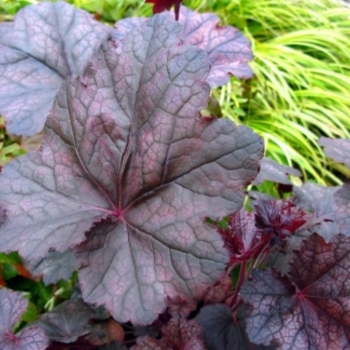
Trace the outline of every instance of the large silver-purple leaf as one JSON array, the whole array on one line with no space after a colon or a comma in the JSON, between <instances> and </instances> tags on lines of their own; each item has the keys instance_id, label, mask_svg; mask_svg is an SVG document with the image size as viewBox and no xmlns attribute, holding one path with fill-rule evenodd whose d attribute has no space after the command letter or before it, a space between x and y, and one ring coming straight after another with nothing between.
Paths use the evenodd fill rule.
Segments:
<instances>
[{"instance_id":1,"label":"large silver-purple leaf","mask_svg":"<svg viewBox=\"0 0 350 350\"><path fill-rule=\"evenodd\" d=\"M197 296L222 276L228 259L222 240L215 230L204 222L205 216L219 217L240 209L244 198L243 187L256 177L263 151L262 139L246 127L236 127L230 120L201 118L198 112L206 105L209 94L209 86L205 81L209 72L209 64L205 51L182 43L182 26L174 21L168 12L154 17L138 29L127 34L121 50L116 50L112 43L107 43L93 57L83 77L70 79L61 88L47 122L42 149L17 159L4 168L0 184L0 199L8 215L0 231L0 250L5 251L17 250L26 258L45 256L50 249L63 252L81 243L75 250L82 267L79 276L85 301L105 305L117 320L145 324L151 323L166 306L166 297Z\"/></svg>"},{"instance_id":2,"label":"large silver-purple leaf","mask_svg":"<svg viewBox=\"0 0 350 350\"><path fill-rule=\"evenodd\" d=\"M5 350L45 350L48 344L48 340L43 331L36 327L31 327L25 328L17 334L12 333L15 325L20 319L22 314L26 311L28 304L28 300L24 298L20 293L12 291L3 287L0 291L0 349Z\"/></svg>"},{"instance_id":3,"label":"large silver-purple leaf","mask_svg":"<svg viewBox=\"0 0 350 350\"><path fill-rule=\"evenodd\" d=\"M93 20L89 14L63 2L50 3L46 2L41 4L25 7L16 15L13 23L0 23L0 113L7 118L7 130L13 134L32 135L42 130L50 108L61 84L69 74L79 75L84 71L93 52L109 37L111 29L107 26Z\"/></svg>"},{"instance_id":4,"label":"large silver-purple leaf","mask_svg":"<svg viewBox=\"0 0 350 350\"><path fill-rule=\"evenodd\" d=\"M236 28L229 26L220 26L218 17L211 13L200 14L181 5L180 10L179 24L182 23L183 40L204 50L208 55L211 68L207 81L212 86L221 86L229 82L229 75L233 75L238 78L243 79L247 79L252 77L253 73L248 63L253 57L250 44L247 38ZM113 35L114 39L118 42L128 31L137 29L145 20L144 18L131 18L121 20L116 23Z\"/></svg>"}]
</instances>

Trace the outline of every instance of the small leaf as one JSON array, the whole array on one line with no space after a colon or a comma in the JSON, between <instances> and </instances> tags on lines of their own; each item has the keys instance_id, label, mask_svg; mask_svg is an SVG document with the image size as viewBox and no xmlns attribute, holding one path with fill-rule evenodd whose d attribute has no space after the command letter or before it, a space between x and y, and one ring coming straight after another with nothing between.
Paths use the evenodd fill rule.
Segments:
<instances>
[{"instance_id":1,"label":"small leaf","mask_svg":"<svg viewBox=\"0 0 350 350\"><path fill-rule=\"evenodd\" d=\"M294 252L288 277L282 277L272 270L260 271L254 271L252 280L246 280L240 291L243 300L253 306L253 310L247 321L247 331L252 342L268 345L276 342L282 350L295 348L297 343L300 349L318 350L337 349L346 349L350 347L350 324L349 320L350 308L350 286L348 282L350 278L350 238L343 235L335 235L328 245L319 235L315 234L304 240L299 251Z\"/></svg>"},{"instance_id":2,"label":"small leaf","mask_svg":"<svg viewBox=\"0 0 350 350\"><path fill-rule=\"evenodd\" d=\"M13 329L15 325L20 319L22 315L27 310L28 302L19 292L14 292L3 287L0 291L0 348L6 350L45 350L48 344L48 340L42 330L36 327L29 327L25 328L16 334L13 334Z\"/></svg>"},{"instance_id":3,"label":"small leaf","mask_svg":"<svg viewBox=\"0 0 350 350\"><path fill-rule=\"evenodd\" d=\"M265 181L270 181L283 184L291 184L289 179L289 175L301 177L299 176L303 175L297 170L293 168L283 165L279 164L272 160L268 158L264 157L260 162L261 167L258 175L252 183L252 184L257 185Z\"/></svg>"},{"instance_id":4,"label":"small leaf","mask_svg":"<svg viewBox=\"0 0 350 350\"><path fill-rule=\"evenodd\" d=\"M32 275L36 277L43 276L43 280L46 285L53 284L61 280L68 280L71 276L74 271L78 270L78 264L76 259L72 251L68 250L67 252L61 253L54 251L50 251L46 257L37 259L33 259L25 261L25 265Z\"/></svg>"},{"instance_id":5,"label":"small leaf","mask_svg":"<svg viewBox=\"0 0 350 350\"><path fill-rule=\"evenodd\" d=\"M202 332L206 347L209 350L264 350L273 349L276 347L267 347L251 343L246 333L245 328L246 327L245 322L246 306L241 306L238 310L234 319L232 310L224 304L217 304L203 307L196 318L202 329Z\"/></svg>"},{"instance_id":6,"label":"small leaf","mask_svg":"<svg viewBox=\"0 0 350 350\"><path fill-rule=\"evenodd\" d=\"M294 195L296 204L308 210L310 210L322 220L322 223L314 226L314 231L320 234L327 241L337 233L342 233L346 235L350 235L350 184L345 184L341 186L331 187L326 187L311 183L307 183L300 187L294 187Z\"/></svg>"},{"instance_id":7,"label":"small leaf","mask_svg":"<svg viewBox=\"0 0 350 350\"><path fill-rule=\"evenodd\" d=\"M0 23L0 113L7 118L7 129L11 134L32 135L42 130L49 111L60 86L67 76L72 74L79 75L84 71L92 54L110 35L110 28L94 20L89 14L63 2L51 3L47 2L37 5L27 6L16 14L13 23Z\"/></svg>"},{"instance_id":8,"label":"small leaf","mask_svg":"<svg viewBox=\"0 0 350 350\"><path fill-rule=\"evenodd\" d=\"M42 329L50 340L65 343L69 343L73 342L81 336L90 333L89 324L89 320L94 317L94 310L80 299L72 299L64 302L56 307L51 311L42 315L35 323L36 326Z\"/></svg>"},{"instance_id":9,"label":"small leaf","mask_svg":"<svg viewBox=\"0 0 350 350\"><path fill-rule=\"evenodd\" d=\"M320 145L325 147L324 150L327 155L335 161L341 163L345 164L349 169L350 167L350 140L346 139L332 139L324 137L321 137L318 142Z\"/></svg>"}]
</instances>

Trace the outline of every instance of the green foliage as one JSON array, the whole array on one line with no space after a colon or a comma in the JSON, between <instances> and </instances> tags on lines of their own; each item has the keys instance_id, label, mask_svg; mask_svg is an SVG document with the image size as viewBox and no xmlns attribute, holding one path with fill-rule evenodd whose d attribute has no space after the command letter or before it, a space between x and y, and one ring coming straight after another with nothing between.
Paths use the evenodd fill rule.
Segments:
<instances>
[{"instance_id":1,"label":"green foliage","mask_svg":"<svg viewBox=\"0 0 350 350\"><path fill-rule=\"evenodd\" d=\"M1 1L0 2L0 22L2 21L6 21L11 20L16 13L22 8L25 6L39 2L35 0L3 0Z\"/></svg>"},{"instance_id":2,"label":"green foliage","mask_svg":"<svg viewBox=\"0 0 350 350\"><path fill-rule=\"evenodd\" d=\"M255 58L251 65L255 73L255 78L245 82L232 79L230 84L216 90L213 94L220 102L223 115L238 123L247 125L264 137L268 156L280 163L296 167L302 171L305 179L313 179L319 183L340 183L342 178L350 175L344 166L335 165L326 158L317 142L318 138L323 135L330 137L350 138L350 94L347 87L350 77L349 57L350 53L350 11L337 0L294 0L200 0L188 1L184 0L184 4L201 12L209 11L217 14L221 19L223 24L233 25L241 29L251 40ZM71 0L75 5L101 15L103 20L112 22L124 17L151 15L151 6L138 0L122 1L108 0Z\"/></svg>"},{"instance_id":3,"label":"green foliage","mask_svg":"<svg viewBox=\"0 0 350 350\"><path fill-rule=\"evenodd\" d=\"M348 87L350 76L349 58L350 54L350 10L342 6L339 1L316 0L312 1L301 0L297 1L283 0L220 0L198 1L191 2L191 6L201 11L213 11L221 17L223 23L239 27L251 40L255 58L251 65L256 75L254 79L243 83L235 80L215 93L222 107L223 115L239 123L247 125L263 136L266 142L267 155L281 163L294 166L302 171L305 179L310 178L320 183L340 183L339 177L348 176L348 170L341 166L336 167L336 176L331 163L326 158L316 140L321 136L350 138L350 93Z\"/></svg>"},{"instance_id":4,"label":"green foliage","mask_svg":"<svg viewBox=\"0 0 350 350\"><path fill-rule=\"evenodd\" d=\"M233 25L241 29L251 40L255 58L251 65L255 73L255 78L244 82L232 79L228 85L214 91L213 95L220 103L223 115L238 123L247 125L264 137L266 143L267 155L278 162L301 169L305 179L313 179L319 183L340 183L342 178L350 175L348 170L342 165L336 165L326 158L316 140L321 136L350 138L350 93L347 88L350 77L350 67L348 58L350 54L350 10L342 6L338 0L295 0L195 0L190 2L185 0L183 4L203 12L208 11L215 12L221 19L223 24ZM112 23L124 17L147 16L152 13L152 6L140 0L69 0L69 2L93 13L96 18ZM0 134L0 166L16 156L23 153L20 146L10 141L5 145L3 140L5 136ZM12 14L25 5L36 0L25 0L21 1L5 0L0 9L6 9L8 14Z\"/></svg>"}]
</instances>

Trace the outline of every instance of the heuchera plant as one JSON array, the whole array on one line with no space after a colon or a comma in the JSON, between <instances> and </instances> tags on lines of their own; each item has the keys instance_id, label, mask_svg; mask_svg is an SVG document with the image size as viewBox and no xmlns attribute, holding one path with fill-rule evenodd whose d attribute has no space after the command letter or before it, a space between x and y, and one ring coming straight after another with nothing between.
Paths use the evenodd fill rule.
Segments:
<instances>
[{"instance_id":1,"label":"heuchera plant","mask_svg":"<svg viewBox=\"0 0 350 350\"><path fill-rule=\"evenodd\" d=\"M349 301L350 242L347 236L350 231L350 188L348 184L332 189L309 184L293 188L287 175L301 176L299 172L263 157L263 140L248 128L236 125L226 119L202 117L201 112L207 105L211 87L226 84L230 74L247 79L252 73L247 63L252 56L247 39L235 28L219 26L217 17L211 14L200 15L178 5L181 1L165 2L153 1L157 13L175 4L177 22L171 12L159 13L148 19L126 19L117 23L114 29L95 21L87 14L64 3L46 3L28 7L18 13L13 23L0 23L0 111L7 119L10 133L32 135L44 128L44 141L38 150L16 159L2 169L0 180L0 250L6 253L17 251L31 274L42 277L46 284L69 278L73 271L78 270L80 292L25 327L18 322L27 305L20 295L7 289L0 290L0 303L3 309L0 343L6 349L185 349L345 349L350 346ZM255 192L250 192L252 211L244 210L245 186L268 180L281 183L293 190L293 196L285 200L267 199ZM323 139L319 141L334 160L348 164L349 141Z\"/></svg>"}]
</instances>

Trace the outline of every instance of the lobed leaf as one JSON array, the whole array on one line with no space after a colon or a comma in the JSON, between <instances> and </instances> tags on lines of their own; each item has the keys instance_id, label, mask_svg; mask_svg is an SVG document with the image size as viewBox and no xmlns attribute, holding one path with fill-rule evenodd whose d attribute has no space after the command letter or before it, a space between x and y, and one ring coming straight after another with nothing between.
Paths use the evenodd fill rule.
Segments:
<instances>
[{"instance_id":1,"label":"lobed leaf","mask_svg":"<svg viewBox=\"0 0 350 350\"><path fill-rule=\"evenodd\" d=\"M34 323L36 327L40 327L51 341L56 341L64 343L70 343L75 341L81 336L90 332L89 327L89 322L95 315L93 309L81 299L72 299L64 302L57 306L52 310L40 316L39 320Z\"/></svg>"},{"instance_id":2,"label":"lobed leaf","mask_svg":"<svg viewBox=\"0 0 350 350\"><path fill-rule=\"evenodd\" d=\"M24 7L15 17L13 23L0 23L0 113L6 117L8 131L13 134L30 135L36 134L42 130L55 96L62 82L70 75L79 75L83 73L92 54L110 35L110 28L92 19L89 14L63 2L45 3Z\"/></svg>"},{"instance_id":3,"label":"lobed leaf","mask_svg":"<svg viewBox=\"0 0 350 350\"><path fill-rule=\"evenodd\" d=\"M349 266L350 262L350 238L343 235L337 235L333 237L330 243L325 243L321 236L314 234L305 240L298 251L294 252L288 277L282 277L273 270L259 271L253 271L253 278L243 284L240 293L244 301L252 305L254 309L247 321L247 331L250 338L255 343L268 345L274 343L282 349L308 349L313 350L332 349L347 349L350 345L350 324L349 320L350 308Z\"/></svg>"},{"instance_id":4,"label":"lobed leaf","mask_svg":"<svg viewBox=\"0 0 350 350\"><path fill-rule=\"evenodd\" d=\"M186 296L197 297L222 276L228 259L223 243L215 229L204 223L205 216L219 217L240 209L244 198L243 187L253 180L256 175L263 152L262 139L246 127L236 127L230 120L201 118L198 112L208 103L209 87L205 80L209 72L208 56L201 50L185 44L181 41L181 25L173 21L169 13L153 16L138 29L127 34L121 50L108 43L94 55L83 76L79 78L71 78L63 84L56 98L45 128L45 139L41 149L17 159L3 169L0 185L0 199L9 216L0 231L0 250L5 251L17 250L26 259L42 258L52 249L62 253L73 248L80 264L79 276L84 301L105 305L114 318L122 322L130 320L137 324L149 324L165 309L167 297Z\"/></svg>"},{"instance_id":5,"label":"lobed leaf","mask_svg":"<svg viewBox=\"0 0 350 350\"><path fill-rule=\"evenodd\" d=\"M229 26L219 26L219 18L215 15L210 13L200 14L181 5L179 22L182 26L182 40L188 44L191 44L204 50L208 55L211 69L207 80L211 87L225 85L229 80L229 75L233 75L238 78L243 79L247 79L252 77L253 73L247 63L253 58L250 44L247 38L236 28ZM118 21L115 25L115 30L113 33L113 37L117 45L121 45L120 40L124 37L126 33L139 27L147 19L141 18L131 18Z\"/></svg>"},{"instance_id":6,"label":"lobed leaf","mask_svg":"<svg viewBox=\"0 0 350 350\"><path fill-rule=\"evenodd\" d=\"M15 335L13 332L14 325L20 320L22 314L24 314L28 305L28 300L24 299L20 293L12 291L3 287L0 291L0 348L3 350L45 350L48 344L48 340L43 331L36 327L31 327L25 328Z\"/></svg>"},{"instance_id":7,"label":"lobed leaf","mask_svg":"<svg viewBox=\"0 0 350 350\"><path fill-rule=\"evenodd\" d=\"M185 40L189 43L203 49L208 54L211 70L207 80L212 87L226 85L229 81L229 74L241 79L247 79L253 77L253 72L247 63L253 58L250 41L236 28L229 26L221 26L219 18L215 15L210 13L199 14L186 8L187 7L181 6L180 11L180 17L179 21L184 27Z\"/></svg>"},{"instance_id":8,"label":"lobed leaf","mask_svg":"<svg viewBox=\"0 0 350 350\"><path fill-rule=\"evenodd\" d=\"M294 187L294 195L296 204L310 210L323 220L322 224L314 227L315 231L324 237L328 241L330 237L334 236L335 234L342 233L346 235L350 235L350 184L343 184L342 186L330 187L325 187L320 185L309 183L307 183L300 187Z\"/></svg>"}]
</instances>

